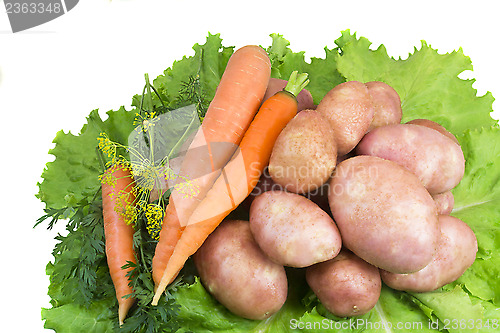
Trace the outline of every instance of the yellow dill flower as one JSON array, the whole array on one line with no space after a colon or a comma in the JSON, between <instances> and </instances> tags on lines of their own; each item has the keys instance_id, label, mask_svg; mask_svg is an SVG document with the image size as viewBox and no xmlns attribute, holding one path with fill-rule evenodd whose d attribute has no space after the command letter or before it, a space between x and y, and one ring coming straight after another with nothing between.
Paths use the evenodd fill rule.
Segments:
<instances>
[{"instance_id":1,"label":"yellow dill flower","mask_svg":"<svg viewBox=\"0 0 500 333\"><path fill-rule=\"evenodd\" d=\"M147 223L146 228L148 232L153 239L158 240L163 218L164 209L160 205L154 204L148 204L145 213Z\"/></svg>"},{"instance_id":2,"label":"yellow dill flower","mask_svg":"<svg viewBox=\"0 0 500 333\"><path fill-rule=\"evenodd\" d=\"M115 209L127 224L136 223L145 227L152 238L158 240L163 220L166 202L164 196L168 189L169 183L173 180L178 183L175 187L184 197L192 197L200 191L193 181L179 175L170 167L170 156L179 143L170 148L170 142L164 142L163 137L170 134L165 132L163 124L164 118L157 116L156 112L145 112L140 114L136 113L134 121L135 128L128 139L129 146L116 142L111 141L106 133L101 133L98 139L98 147L103 154L105 168L119 167L130 172L134 180L134 187L129 194L123 193L114 193L114 199L116 203ZM116 180L110 175L105 174L100 177L101 183L116 185ZM193 115L186 119L186 125L191 126ZM119 154L123 151L127 151L127 158ZM160 125L155 128L156 124Z\"/></svg>"},{"instance_id":3,"label":"yellow dill flower","mask_svg":"<svg viewBox=\"0 0 500 333\"><path fill-rule=\"evenodd\" d=\"M155 190L162 189L165 187L164 172L164 167L160 165L156 165L148 160L145 160L140 163L132 163L132 173L136 182L138 188L143 192L148 194Z\"/></svg>"},{"instance_id":4,"label":"yellow dill flower","mask_svg":"<svg viewBox=\"0 0 500 333\"><path fill-rule=\"evenodd\" d=\"M194 184L192 180L184 177L180 177L186 181L184 182L175 184L174 187L178 192L184 195L184 198L191 198L197 195L199 191L199 186Z\"/></svg>"},{"instance_id":5,"label":"yellow dill flower","mask_svg":"<svg viewBox=\"0 0 500 333\"><path fill-rule=\"evenodd\" d=\"M163 176L166 181L170 181L174 180L179 177L171 168L165 168L167 169L163 171L164 176Z\"/></svg>"},{"instance_id":6,"label":"yellow dill flower","mask_svg":"<svg viewBox=\"0 0 500 333\"><path fill-rule=\"evenodd\" d=\"M149 202L142 197L137 200L136 205L137 207L140 211L145 212L147 209Z\"/></svg>"},{"instance_id":7,"label":"yellow dill flower","mask_svg":"<svg viewBox=\"0 0 500 333\"><path fill-rule=\"evenodd\" d=\"M100 133L100 136L97 138L98 142L98 146L101 151L109 157L111 158L115 157L116 153L116 144L112 142L109 138L106 133Z\"/></svg>"},{"instance_id":8,"label":"yellow dill flower","mask_svg":"<svg viewBox=\"0 0 500 333\"><path fill-rule=\"evenodd\" d=\"M130 192L122 190L117 193L117 200L115 200L115 210L123 219L127 224L135 223L138 217L138 212L134 202L133 197Z\"/></svg>"},{"instance_id":9,"label":"yellow dill flower","mask_svg":"<svg viewBox=\"0 0 500 333\"><path fill-rule=\"evenodd\" d=\"M116 184L117 180L111 173L107 173L107 172L99 176L99 179L102 184L105 184L110 186L114 188Z\"/></svg>"},{"instance_id":10,"label":"yellow dill flower","mask_svg":"<svg viewBox=\"0 0 500 333\"><path fill-rule=\"evenodd\" d=\"M147 112L145 117L138 113L136 113L134 120L134 126L140 125L142 129L143 132L148 132L155 124L157 118L156 117L156 112L154 111L149 113L148 114Z\"/></svg>"}]
</instances>

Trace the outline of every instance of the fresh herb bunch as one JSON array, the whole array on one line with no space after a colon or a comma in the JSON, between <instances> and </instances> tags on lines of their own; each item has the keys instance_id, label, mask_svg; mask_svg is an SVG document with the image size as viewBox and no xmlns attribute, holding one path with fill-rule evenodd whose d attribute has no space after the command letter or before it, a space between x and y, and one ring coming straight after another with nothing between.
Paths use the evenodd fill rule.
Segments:
<instances>
[{"instance_id":1,"label":"fresh herb bunch","mask_svg":"<svg viewBox=\"0 0 500 333\"><path fill-rule=\"evenodd\" d=\"M50 282L52 287L49 291L53 306L63 303L69 302L89 308L95 301L104 301L114 307L117 306L112 282L107 268L104 245L105 241L102 208L102 200L94 198L91 202L85 200L74 207L57 210L50 210L38 221L37 225L47 219L52 218L48 228L52 228L62 215L61 211L73 210L74 212L67 224L68 236L55 236L58 241L52 253L57 260L47 266L47 270L51 276ZM123 332L175 332L179 327L175 319L179 307L171 293L181 285L180 279L170 286L161 302L156 306L150 306L154 293L154 287L151 274L152 259L157 242L152 238L147 230L147 220L143 213L135 222L134 245L137 256L137 264L130 262L121 268L134 268L127 275L135 293L127 296L137 298L137 305L132 309L126 322L121 328L116 325L117 321L113 320L113 329ZM116 319L115 315L111 316Z\"/></svg>"},{"instance_id":2,"label":"fresh herb bunch","mask_svg":"<svg viewBox=\"0 0 500 333\"><path fill-rule=\"evenodd\" d=\"M130 262L123 266L124 269L133 268L127 275L130 281L129 285L133 288L134 292L128 297L133 297L137 299L137 304L129 314L128 318L118 331L123 332L176 332L180 327L176 319L179 308L172 293L183 283L178 278L167 290L158 306L152 306L151 303L154 293L154 285L151 272L153 255L157 242L152 239L147 229L147 220L143 214L137 221L133 240L137 264Z\"/></svg>"},{"instance_id":3,"label":"fresh herb bunch","mask_svg":"<svg viewBox=\"0 0 500 333\"><path fill-rule=\"evenodd\" d=\"M51 286L61 286L60 290L51 290L57 293L50 293L55 303L69 299L76 304L84 306L88 308L94 300L113 296L109 293L111 281L105 262L104 237L102 202L92 197L93 201L83 200L74 207L67 207L60 209L47 210L47 214L38 220L37 225L46 219L51 218L49 229L63 216L69 211L73 212L66 226L68 233L65 237L59 234L54 238L58 241L52 253L56 259L53 264L49 264L47 269L51 271Z\"/></svg>"}]
</instances>

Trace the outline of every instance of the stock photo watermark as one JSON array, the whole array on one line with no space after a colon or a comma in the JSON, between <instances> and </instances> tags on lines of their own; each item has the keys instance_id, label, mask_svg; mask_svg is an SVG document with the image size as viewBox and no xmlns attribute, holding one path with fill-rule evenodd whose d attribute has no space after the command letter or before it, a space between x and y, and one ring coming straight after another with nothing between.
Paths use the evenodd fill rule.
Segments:
<instances>
[{"instance_id":1,"label":"stock photo watermark","mask_svg":"<svg viewBox=\"0 0 500 333\"><path fill-rule=\"evenodd\" d=\"M361 318L350 318L346 320L340 321L324 318L323 320L311 322L305 321L300 321L296 319L290 319L289 326L291 330L300 330L309 329L330 331L333 330L377 330L384 331L396 329L396 330L425 331L430 329L439 330L445 329L446 330L463 330L467 329L472 330L491 329L496 330L500 328L500 322L495 319L491 320L473 319L451 319L447 318L441 321L429 319L427 322L397 321L399 322L381 321L374 321Z\"/></svg>"},{"instance_id":2,"label":"stock photo watermark","mask_svg":"<svg viewBox=\"0 0 500 333\"><path fill-rule=\"evenodd\" d=\"M8 17L13 34L14 33L30 29L53 20L65 14L72 9L78 4L79 0L33 0L29 1L17 0L4 0L5 11Z\"/></svg>"}]
</instances>

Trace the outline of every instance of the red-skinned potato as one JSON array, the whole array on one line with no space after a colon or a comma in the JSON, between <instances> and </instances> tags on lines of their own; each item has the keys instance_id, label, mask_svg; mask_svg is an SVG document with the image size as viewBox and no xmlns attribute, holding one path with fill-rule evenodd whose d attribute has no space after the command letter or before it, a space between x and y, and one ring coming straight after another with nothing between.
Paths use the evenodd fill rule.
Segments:
<instances>
[{"instance_id":1,"label":"red-skinned potato","mask_svg":"<svg viewBox=\"0 0 500 333\"><path fill-rule=\"evenodd\" d=\"M367 155L376 156L393 161L405 167L416 175L431 194L441 193L452 189L460 182L464 174L465 162L463 153L459 145L455 144L452 140L433 129L423 126L411 124L396 124L376 128L365 135L357 147L356 152L360 155Z\"/></svg>"},{"instance_id":2,"label":"red-skinned potato","mask_svg":"<svg viewBox=\"0 0 500 333\"><path fill-rule=\"evenodd\" d=\"M255 198L250 209L250 227L256 241L267 256L277 263L286 266L300 268L331 259L339 253L342 243L339 231L331 217L318 206L308 199L300 195L283 191L269 191Z\"/></svg>"},{"instance_id":3,"label":"red-skinned potato","mask_svg":"<svg viewBox=\"0 0 500 333\"><path fill-rule=\"evenodd\" d=\"M452 212L454 205L454 197L451 191L447 191L445 192L432 195L432 197L436 203L437 211L439 215L448 215Z\"/></svg>"},{"instance_id":4,"label":"red-skinned potato","mask_svg":"<svg viewBox=\"0 0 500 333\"><path fill-rule=\"evenodd\" d=\"M321 114L314 110L304 110L296 115L286 126L282 131L275 142L269 162L268 170L274 182L280 185L288 191L296 193L306 193L317 189L323 185L330 177L336 165L337 150L333 132L328 122Z\"/></svg>"},{"instance_id":5,"label":"red-skinned potato","mask_svg":"<svg viewBox=\"0 0 500 333\"><path fill-rule=\"evenodd\" d=\"M266 319L279 310L286 300L288 287L286 274L283 266L273 262L262 252L252 235L248 221L234 220L226 220L220 224L214 232L209 236L201 247L194 255L194 261L202 282L209 292L223 305L230 311L243 318L258 320Z\"/></svg>"},{"instance_id":6,"label":"red-skinned potato","mask_svg":"<svg viewBox=\"0 0 500 333\"><path fill-rule=\"evenodd\" d=\"M376 304L380 296L382 286L379 270L374 266L361 259L348 250L343 249L336 257L328 261L316 264L306 269L306 279L308 284L326 309L338 317L347 317L361 315L370 311Z\"/></svg>"},{"instance_id":7,"label":"red-skinned potato","mask_svg":"<svg viewBox=\"0 0 500 333\"><path fill-rule=\"evenodd\" d=\"M397 124L401 122L402 115L401 102L399 95L391 86L383 82L377 81L366 82L365 84L372 98L374 109L374 114L372 122L368 130L378 127L393 124Z\"/></svg>"},{"instance_id":8,"label":"red-skinned potato","mask_svg":"<svg viewBox=\"0 0 500 333\"><path fill-rule=\"evenodd\" d=\"M313 99L311 94L308 90L304 89L296 96L297 100L297 110L300 111L307 109L315 109L316 105L314 104ZM288 82L287 80L272 78L270 78L266 92L264 96L263 101L264 101L278 92L283 90L286 86Z\"/></svg>"},{"instance_id":9,"label":"red-skinned potato","mask_svg":"<svg viewBox=\"0 0 500 333\"><path fill-rule=\"evenodd\" d=\"M357 81L350 81L337 85L326 94L315 109L322 114L330 123L334 132L338 155L344 155L350 152L358 143L369 128L374 116L374 107L368 89L365 84Z\"/></svg>"},{"instance_id":10,"label":"red-skinned potato","mask_svg":"<svg viewBox=\"0 0 500 333\"><path fill-rule=\"evenodd\" d=\"M431 196L415 175L405 168L394 162L373 156L356 156L343 161L336 168L330 182L329 201L332 214L341 234L343 245L364 260L375 266L392 272L407 273L418 271L427 265L432 259L435 253L439 234L436 206Z\"/></svg>"},{"instance_id":11,"label":"red-skinned potato","mask_svg":"<svg viewBox=\"0 0 500 333\"><path fill-rule=\"evenodd\" d=\"M428 266L417 272L409 274L395 274L381 270L381 275L384 282L390 287L394 289L415 292L427 292L435 290L458 279L474 262L478 248L476 238L473 232L467 224L457 218L446 215L439 215L439 222L441 234L437 254Z\"/></svg>"},{"instance_id":12,"label":"red-skinned potato","mask_svg":"<svg viewBox=\"0 0 500 333\"><path fill-rule=\"evenodd\" d=\"M408 121L407 124L411 124L423 126L433 129L448 137L452 140L457 144L459 144L459 143L457 139L451 132L447 131L445 127L444 127L438 123L427 119L413 119L415 120Z\"/></svg>"}]
</instances>

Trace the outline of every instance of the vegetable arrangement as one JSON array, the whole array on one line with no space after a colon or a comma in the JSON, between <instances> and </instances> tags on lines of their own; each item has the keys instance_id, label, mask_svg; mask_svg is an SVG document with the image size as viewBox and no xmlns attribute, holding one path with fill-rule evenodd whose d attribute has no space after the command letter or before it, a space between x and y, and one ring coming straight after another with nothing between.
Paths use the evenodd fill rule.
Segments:
<instances>
[{"instance_id":1,"label":"vegetable arrangement","mask_svg":"<svg viewBox=\"0 0 500 333\"><path fill-rule=\"evenodd\" d=\"M415 331L415 325L424 331L496 331L500 325L499 250L500 192L499 181L500 141L497 122L490 117L492 95L477 97L470 81L460 80L457 75L470 67L470 60L459 51L442 56L425 44L406 60L390 59L382 46L373 52L368 41L345 31L324 59L315 58L307 64L302 53L293 53L282 35L272 35L272 45L266 49L270 62L263 77L294 81L294 70L308 74L307 90L318 110L301 111L295 116L297 102L286 93L277 93L261 105L267 82L250 105L247 120L223 119L241 128L223 154L214 154L210 144L221 140L209 134L212 103L234 79L223 81L226 66L231 67L233 48L223 47L219 35L209 35L205 45L195 44L195 55L176 62L150 85L148 79L142 96L134 96L132 110L109 111L107 121L102 121L94 110L78 136L61 132L56 136L55 161L47 164L38 196L47 205L46 213L37 223L50 219L49 228L61 218L68 218L68 236L58 236L53 261L47 267L53 308L41 310L46 326L60 332L178 332L287 332L292 331L313 332L331 329L342 331ZM410 213L389 196L390 206L413 218L413 227L425 224L430 236L417 247L425 258L413 261L407 247L397 248L396 253L378 253L379 264L365 249L380 239L358 239L364 228L352 229L349 205L361 210L360 190L329 194L332 217L311 190L321 188L334 167L332 182L348 185L351 172L340 173L362 164L381 165L377 178L354 174L359 185L377 189L372 195L380 200L392 192L416 201L404 190L385 189L392 184L407 184L422 200L421 208ZM122 222L134 229L126 238L132 241L134 257L121 261L132 291L126 299L134 302L122 326L123 310L118 311L120 295L106 258L108 237L106 211L121 216L104 195L106 167L120 162L130 166L139 187L130 217L125 209ZM458 138L459 145L434 129L415 124L371 126L377 111L375 104L360 102L364 111L352 121L341 126L327 118L325 104L331 93L346 87L362 95L355 82L386 82L400 98L402 117L394 122L427 119L440 124ZM422 185L428 175L435 186L434 173L417 175L399 165L409 160L391 161L404 156L384 147L384 138L400 131L400 126L426 132L449 148L435 153L445 162L458 160L448 153L461 147L466 167L450 177L454 180L434 188ZM209 172L196 184L187 177L196 166L181 163L177 174L162 179L174 181L173 190L161 191L156 198L152 195L156 182L143 182L149 178L123 155L132 154L126 138L136 129L147 138L145 148L152 155L155 146L164 147L169 159L149 158L145 165L165 175L171 154L187 136L192 138L190 147L207 146ZM293 132L310 128L320 131L309 131L304 146L335 148L339 160L329 164L316 161L319 175L286 192L269 191L257 197L249 196L268 162L273 181L290 183L290 175L275 175L293 153L310 154L313 149L279 150L279 142L291 142ZM315 236L305 228L313 215L325 239L313 244L328 249L326 254L308 259L306 247L299 257L271 246L273 260L261 251L278 237L269 237L269 212L285 204L297 212L294 226L305 238ZM369 272L358 282L321 293L327 283L321 272L349 270ZM459 246L466 250L455 255L459 268L445 273L430 261ZM221 255L242 271L232 269L237 286L220 280ZM148 130L158 116L169 116L168 137ZM417 286L419 270L425 267L427 276L435 275L432 286ZM371 296L352 313L344 308L356 296ZM251 303L261 283L273 287L257 304ZM439 212L446 214L452 206L451 216L440 215L430 192L445 198ZM299 77L291 92L299 98L304 77ZM278 243L309 244L296 238L282 237ZM232 238L241 240L222 251L219 244ZM379 207L369 215L383 220L385 210ZM197 189L188 200L182 199L188 185ZM194 115L203 122L198 132L191 127ZM250 279L252 269L262 269L259 281ZM386 156L345 156L354 149L355 154L376 155L385 150ZM407 240L415 236L415 229L401 230ZM331 132L342 140L329 141L325 133ZM445 235L435 256L439 233ZM381 280L374 264L384 267ZM409 273L410 281L400 278L400 273ZM254 160L258 166L243 173ZM164 238L161 261L157 254ZM477 240L477 256L470 256ZM333 301L341 294L341 308ZM286 219L285 215L274 215L273 220ZM358 255L340 248L340 242ZM267 181L264 174L257 189ZM360 320L352 327L352 317ZM183 161L189 161L189 148ZM195 112L186 107L194 104Z\"/></svg>"}]
</instances>

